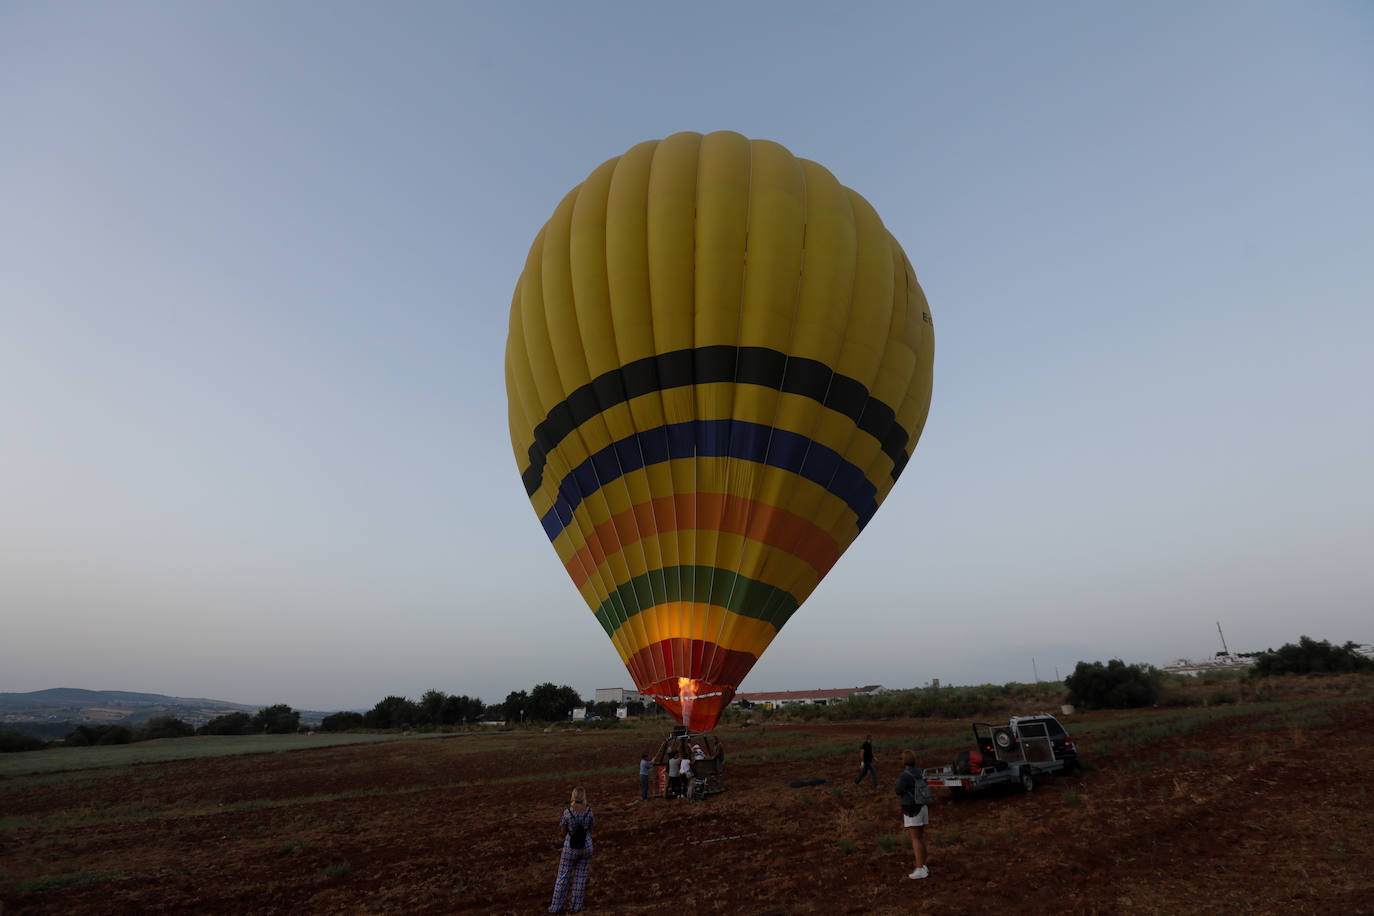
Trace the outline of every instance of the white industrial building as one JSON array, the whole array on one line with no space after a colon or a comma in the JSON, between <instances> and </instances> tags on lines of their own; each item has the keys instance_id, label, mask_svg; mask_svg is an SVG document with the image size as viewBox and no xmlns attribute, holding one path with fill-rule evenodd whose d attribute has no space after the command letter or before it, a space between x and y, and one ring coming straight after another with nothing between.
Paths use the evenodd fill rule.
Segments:
<instances>
[{"instance_id":1,"label":"white industrial building","mask_svg":"<svg viewBox=\"0 0 1374 916\"><path fill-rule=\"evenodd\" d=\"M640 693L633 689L614 687L612 688L596 688L594 697L595 703L604 703L609 702L619 704L624 704L636 702L645 702L644 698Z\"/></svg>"},{"instance_id":2,"label":"white industrial building","mask_svg":"<svg viewBox=\"0 0 1374 916\"><path fill-rule=\"evenodd\" d=\"M1251 656L1223 655L1219 655L1201 660L1177 659L1162 668L1165 673L1175 674L1197 675L1209 672L1243 670L1254 664L1255 659Z\"/></svg>"},{"instance_id":3,"label":"white industrial building","mask_svg":"<svg viewBox=\"0 0 1374 916\"><path fill-rule=\"evenodd\" d=\"M867 685L862 687L746 693L737 694L735 700L770 708L792 705L826 705L847 700L856 695L875 695L888 692L882 685Z\"/></svg>"}]
</instances>

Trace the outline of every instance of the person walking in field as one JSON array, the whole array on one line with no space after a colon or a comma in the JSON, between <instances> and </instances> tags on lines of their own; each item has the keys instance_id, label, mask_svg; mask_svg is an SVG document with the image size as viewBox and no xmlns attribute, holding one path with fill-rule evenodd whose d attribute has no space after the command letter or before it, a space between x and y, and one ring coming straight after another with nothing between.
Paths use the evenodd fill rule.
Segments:
<instances>
[{"instance_id":1,"label":"person walking in field","mask_svg":"<svg viewBox=\"0 0 1374 916\"><path fill-rule=\"evenodd\" d=\"M922 879L928 877L927 854L924 831L929 821L929 806L932 799L923 774L916 764L916 758L913 750L905 750L902 754L904 769L897 782L895 790L901 803L904 827L911 838L916 868L907 876L912 879Z\"/></svg>"},{"instance_id":2,"label":"person walking in field","mask_svg":"<svg viewBox=\"0 0 1374 916\"><path fill-rule=\"evenodd\" d=\"M645 801L648 799L650 775L652 770L652 766L647 753L641 755L641 759L639 763L639 774L641 789L641 801Z\"/></svg>"},{"instance_id":3,"label":"person walking in field","mask_svg":"<svg viewBox=\"0 0 1374 916\"><path fill-rule=\"evenodd\" d=\"M871 776L874 788L878 787L874 762L875 761L872 744L872 735L868 734L861 747L861 770L854 782L856 785L860 783L866 774Z\"/></svg>"},{"instance_id":4,"label":"person walking in field","mask_svg":"<svg viewBox=\"0 0 1374 916\"><path fill-rule=\"evenodd\" d=\"M583 904L593 846L591 830L595 822L594 814L587 802L584 788L579 786L572 790L570 803L563 813L559 824L563 837L563 845L549 913L561 913L566 901L569 913L579 912Z\"/></svg>"}]
</instances>

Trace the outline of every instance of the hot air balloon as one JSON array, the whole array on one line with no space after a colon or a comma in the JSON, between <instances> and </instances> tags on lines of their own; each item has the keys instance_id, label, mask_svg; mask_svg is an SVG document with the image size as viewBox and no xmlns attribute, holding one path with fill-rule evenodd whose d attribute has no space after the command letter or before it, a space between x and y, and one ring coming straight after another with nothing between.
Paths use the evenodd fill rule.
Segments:
<instances>
[{"instance_id":1,"label":"hot air balloon","mask_svg":"<svg viewBox=\"0 0 1374 916\"><path fill-rule=\"evenodd\" d=\"M776 143L719 133L681 133L637 145L598 167L566 195L533 241L513 296L505 364L512 445L527 494L560 560L641 690L693 731L710 731L765 648L868 523L906 465L928 415L934 336L928 306L905 254L869 204L816 163L796 157Z\"/></svg>"}]
</instances>

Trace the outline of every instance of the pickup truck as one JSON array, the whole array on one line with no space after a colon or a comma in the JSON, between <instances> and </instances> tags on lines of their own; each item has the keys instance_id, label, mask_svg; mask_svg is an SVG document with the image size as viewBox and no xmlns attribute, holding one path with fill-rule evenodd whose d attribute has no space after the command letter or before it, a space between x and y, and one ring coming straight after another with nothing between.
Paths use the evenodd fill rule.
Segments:
<instances>
[{"instance_id":1,"label":"pickup truck","mask_svg":"<svg viewBox=\"0 0 1374 916\"><path fill-rule=\"evenodd\" d=\"M976 750L959 752L952 766L925 768L923 774L928 786L949 788L953 795L958 796L971 789L979 789L998 784L1018 783L1027 794L1033 791L1036 778L1050 772L1071 772L1078 767L1077 752L1072 738L1051 714L1010 717L1008 725L999 726L978 722L972 724Z\"/></svg>"}]
</instances>

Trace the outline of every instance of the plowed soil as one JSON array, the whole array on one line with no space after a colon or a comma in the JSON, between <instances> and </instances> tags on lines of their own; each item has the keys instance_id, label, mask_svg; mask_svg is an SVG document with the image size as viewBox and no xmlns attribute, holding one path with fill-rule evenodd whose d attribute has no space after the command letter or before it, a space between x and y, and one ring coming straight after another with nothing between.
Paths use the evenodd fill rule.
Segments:
<instances>
[{"instance_id":1,"label":"plowed soil","mask_svg":"<svg viewBox=\"0 0 1374 916\"><path fill-rule=\"evenodd\" d=\"M1064 717L1086 764L1077 775L1044 777L1032 792L988 790L957 801L939 788L931 811L929 879L909 880L913 859L893 791L901 748L913 746L925 767L949 763L969 732L967 722L931 719L723 728L726 792L699 803L638 799L637 761L662 735L661 723L602 730L473 734L296 752L163 763L0 780L0 913L354 913L539 912L548 907L559 847L557 821L573 784L584 785L598 820L586 911L609 913L1093 913L1374 913L1374 699L1350 697L1209 710L1157 710ZM880 786L853 784L864 734L874 734ZM816 778L826 783L791 789L789 781Z\"/></svg>"}]
</instances>

